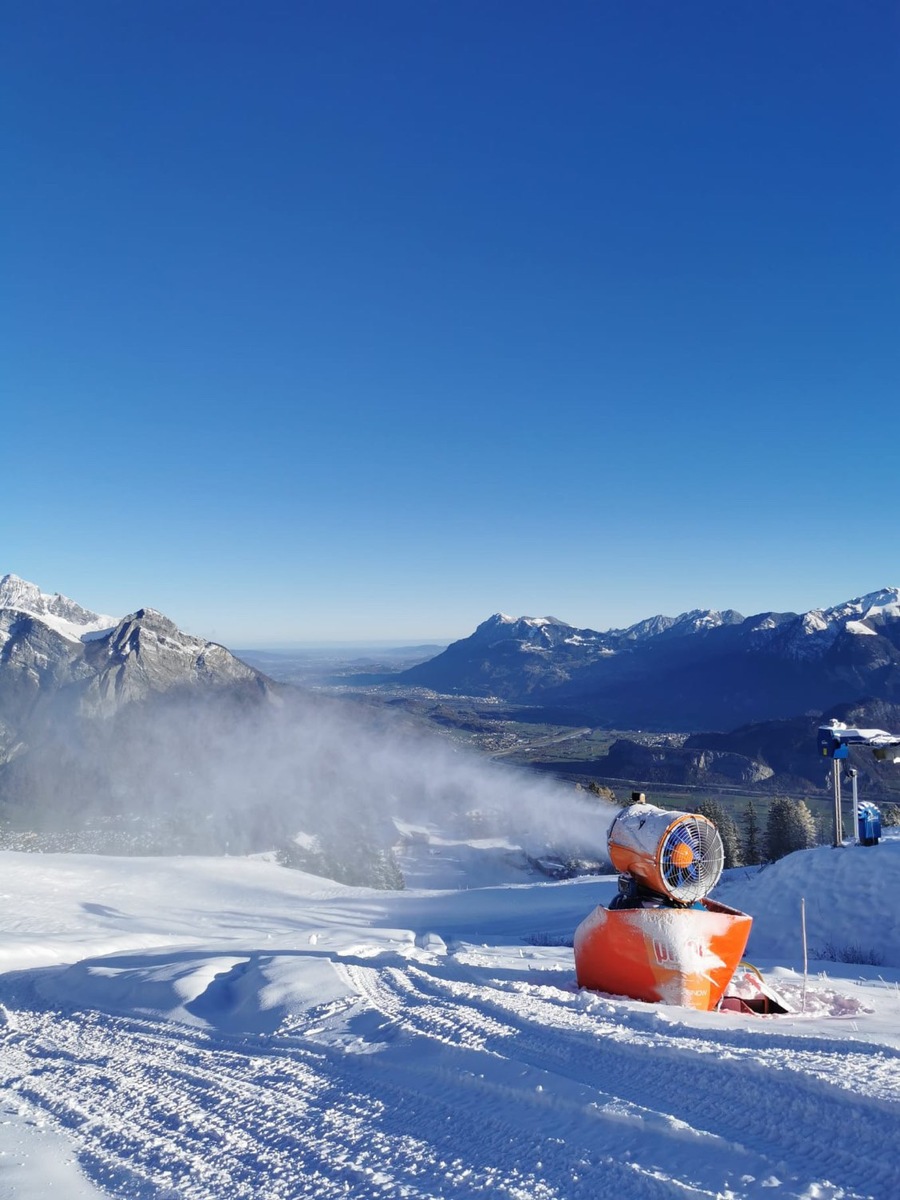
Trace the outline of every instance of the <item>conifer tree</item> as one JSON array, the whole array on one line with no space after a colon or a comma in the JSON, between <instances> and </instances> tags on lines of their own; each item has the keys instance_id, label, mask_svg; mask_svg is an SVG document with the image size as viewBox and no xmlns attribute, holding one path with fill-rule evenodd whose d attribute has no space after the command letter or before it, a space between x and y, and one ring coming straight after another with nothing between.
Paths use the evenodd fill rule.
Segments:
<instances>
[{"instance_id":1,"label":"conifer tree","mask_svg":"<svg viewBox=\"0 0 900 1200\"><path fill-rule=\"evenodd\" d=\"M747 804L744 844L744 861L746 865L757 865L763 861L763 851L761 833L754 803L751 798Z\"/></svg>"},{"instance_id":2,"label":"conifer tree","mask_svg":"<svg viewBox=\"0 0 900 1200\"><path fill-rule=\"evenodd\" d=\"M774 861L798 850L807 849L816 845L818 840L814 818L805 802L785 797L775 797L770 805L766 826L766 848L768 860Z\"/></svg>"}]
</instances>

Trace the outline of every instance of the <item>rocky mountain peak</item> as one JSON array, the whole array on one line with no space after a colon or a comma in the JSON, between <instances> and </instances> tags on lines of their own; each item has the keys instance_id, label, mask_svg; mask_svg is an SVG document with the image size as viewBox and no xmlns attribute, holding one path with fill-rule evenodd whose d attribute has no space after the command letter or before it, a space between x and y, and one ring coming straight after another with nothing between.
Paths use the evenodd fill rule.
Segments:
<instances>
[{"instance_id":1,"label":"rocky mountain peak","mask_svg":"<svg viewBox=\"0 0 900 1200\"><path fill-rule=\"evenodd\" d=\"M67 638L78 639L115 625L117 618L99 614L85 608L60 593L50 594L43 593L38 586L13 574L6 574L0 581L0 609L8 609L24 613L37 618Z\"/></svg>"},{"instance_id":2,"label":"rocky mountain peak","mask_svg":"<svg viewBox=\"0 0 900 1200\"><path fill-rule=\"evenodd\" d=\"M143 628L162 634L187 638L191 636L180 631L174 622L159 611L152 608L140 608L134 613L129 615L122 620L119 627L126 624L130 626L139 625Z\"/></svg>"},{"instance_id":3,"label":"rocky mountain peak","mask_svg":"<svg viewBox=\"0 0 900 1200\"><path fill-rule=\"evenodd\" d=\"M517 644L522 649L528 651L554 645L577 632L572 626L551 616L543 617L512 617L502 613L496 613L479 625L468 641L489 646L504 644Z\"/></svg>"},{"instance_id":4,"label":"rocky mountain peak","mask_svg":"<svg viewBox=\"0 0 900 1200\"><path fill-rule=\"evenodd\" d=\"M824 611L823 615L826 619L839 621L856 620L881 622L886 619L895 619L900 617L900 588L884 588Z\"/></svg>"},{"instance_id":5,"label":"rocky mountain peak","mask_svg":"<svg viewBox=\"0 0 900 1200\"><path fill-rule=\"evenodd\" d=\"M120 619L101 616L58 594L50 597L17 576L6 575L0 582L0 760L5 746L28 743L24 731L31 713L61 707L83 716L112 714L124 705L174 691L208 690L246 686L268 692L267 679L231 654L226 648L186 633L160 611L144 607Z\"/></svg>"}]
</instances>

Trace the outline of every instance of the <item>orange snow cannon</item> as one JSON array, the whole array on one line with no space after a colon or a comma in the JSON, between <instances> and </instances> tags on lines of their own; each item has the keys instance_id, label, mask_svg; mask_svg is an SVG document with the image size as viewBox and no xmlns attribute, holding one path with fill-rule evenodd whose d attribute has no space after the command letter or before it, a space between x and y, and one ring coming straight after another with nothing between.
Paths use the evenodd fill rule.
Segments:
<instances>
[{"instance_id":1,"label":"orange snow cannon","mask_svg":"<svg viewBox=\"0 0 900 1200\"><path fill-rule=\"evenodd\" d=\"M581 987L650 1002L662 1002L704 1010L716 1008L746 948L753 918L706 897L720 877L724 862L723 842L713 822L699 814L672 813L648 804L636 804L619 812L607 833L610 858L620 874L619 893L608 907L600 906L577 927L574 944L577 982Z\"/></svg>"},{"instance_id":2,"label":"orange snow cannon","mask_svg":"<svg viewBox=\"0 0 900 1200\"><path fill-rule=\"evenodd\" d=\"M608 852L616 871L630 876L655 894L683 904L701 900L718 882L724 865L724 851L720 836L713 822L699 814L673 813L649 804L636 804L620 811L611 823L607 836Z\"/></svg>"}]
</instances>

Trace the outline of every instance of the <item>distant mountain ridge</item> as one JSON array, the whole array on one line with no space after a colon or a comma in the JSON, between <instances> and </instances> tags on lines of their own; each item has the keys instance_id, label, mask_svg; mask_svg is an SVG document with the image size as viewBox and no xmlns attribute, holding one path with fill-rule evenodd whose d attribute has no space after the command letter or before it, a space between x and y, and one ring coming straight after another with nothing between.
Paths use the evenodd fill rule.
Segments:
<instances>
[{"instance_id":1,"label":"distant mountain ridge","mask_svg":"<svg viewBox=\"0 0 900 1200\"><path fill-rule=\"evenodd\" d=\"M900 701L900 588L885 588L838 605L801 614L768 612L746 617L735 611L693 610L672 618L658 614L625 629L601 631L576 628L555 618L511 617L498 612L479 625L471 636L454 643L441 654L400 674L399 682L439 690L573 710L592 722L674 730L727 729L754 721L781 719L869 696Z\"/></svg>"}]
</instances>

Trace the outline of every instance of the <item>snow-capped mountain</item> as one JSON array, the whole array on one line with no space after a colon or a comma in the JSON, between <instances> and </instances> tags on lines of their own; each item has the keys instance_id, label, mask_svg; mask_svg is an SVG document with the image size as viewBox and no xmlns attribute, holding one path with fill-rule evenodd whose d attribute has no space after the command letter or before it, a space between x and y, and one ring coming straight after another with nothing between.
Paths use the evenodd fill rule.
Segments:
<instances>
[{"instance_id":1,"label":"snow-capped mountain","mask_svg":"<svg viewBox=\"0 0 900 1200\"><path fill-rule=\"evenodd\" d=\"M469 641L473 644L485 644L493 646L505 641L519 642L522 649L549 650L562 645L593 648L602 653L614 653L633 644L661 636L686 636L700 631L742 622L744 618L732 609L722 612L707 610L692 610L675 618L659 615L644 620L624 629L614 629L604 632L576 628L554 617L512 617L502 613L495 614L479 625Z\"/></svg>"},{"instance_id":2,"label":"snow-capped mountain","mask_svg":"<svg viewBox=\"0 0 900 1200\"><path fill-rule=\"evenodd\" d=\"M554 618L509 617L499 612L480 625L470 637L452 644L442 654L403 673L402 682L460 694L494 695L507 700L577 711L584 719L626 727L645 726L672 729L727 729L746 722L782 718L872 696L888 700L900 699L900 588L885 588L838 605L801 614L768 612L746 618L736 611L693 610L676 617L654 616L629 627L604 632L575 628Z\"/></svg>"},{"instance_id":3,"label":"snow-capped mountain","mask_svg":"<svg viewBox=\"0 0 900 1200\"><path fill-rule=\"evenodd\" d=\"M237 685L266 688L265 676L240 661L223 647L185 633L163 615L147 607L121 618L96 614L62 595L46 595L36 585L7 574L0 582L0 762L30 744L29 730L37 720L63 708L70 714L83 717L111 715L127 704L176 689L225 687Z\"/></svg>"},{"instance_id":4,"label":"snow-capped mountain","mask_svg":"<svg viewBox=\"0 0 900 1200\"><path fill-rule=\"evenodd\" d=\"M800 658L816 658L832 646L844 634L859 637L877 637L889 633L892 626L900 620L900 588L887 588L824 610L818 609L803 614L799 621L790 623L787 633L786 649Z\"/></svg>"},{"instance_id":5,"label":"snow-capped mountain","mask_svg":"<svg viewBox=\"0 0 900 1200\"><path fill-rule=\"evenodd\" d=\"M0 610L9 610L37 617L41 622L70 640L77 641L85 640L109 630L119 622L117 618L98 614L84 608L70 599L58 593L52 595L41 592L37 586L13 574L7 574L0 581Z\"/></svg>"}]
</instances>

